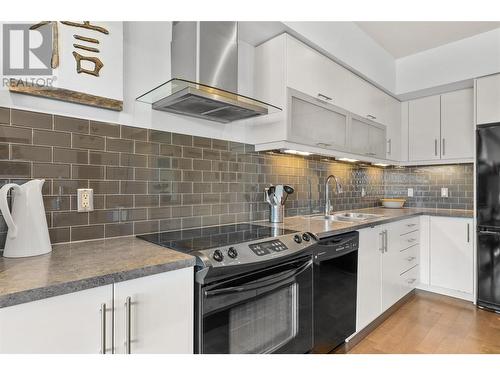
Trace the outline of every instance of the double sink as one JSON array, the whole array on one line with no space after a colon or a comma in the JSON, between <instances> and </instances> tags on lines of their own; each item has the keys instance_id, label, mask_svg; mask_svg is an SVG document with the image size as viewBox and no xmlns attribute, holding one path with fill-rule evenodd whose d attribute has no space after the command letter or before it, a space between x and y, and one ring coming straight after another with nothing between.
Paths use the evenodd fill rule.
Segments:
<instances>
[{"instance_id":1,"label":"double sink","mask_svg":"<svg viewBox=\"0 0 500 375\"><path fill-rule=\"evenodd\" d=\"M378 219L383 217L383 215L372 214L355 212L343 212L341 213L331 214L327 215L321 214L310 216L314 220L325 220L345 222L350 222L354 223L363 222L371 220Z\"/></svg>"}]
</instances>

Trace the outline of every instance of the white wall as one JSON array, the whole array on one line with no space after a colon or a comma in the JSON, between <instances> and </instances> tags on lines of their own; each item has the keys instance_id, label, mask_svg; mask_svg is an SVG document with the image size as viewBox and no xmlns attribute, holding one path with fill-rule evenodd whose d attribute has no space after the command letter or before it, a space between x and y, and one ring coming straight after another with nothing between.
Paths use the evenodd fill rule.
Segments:
<instances>
[{"instance_id":1,"label":"white wall","mask_svg":"<svg viewBox=\"0 0 500 375\"><path fill-rule=\"evenodd\" d=\"M396 79L397 85L396 94L399 95L469 80L474 78L500 72L500 28L491 31L415 54L396 60Z\"/></svg>"},{"instance_id":2,"label":"white wall","mask_svg":"<svg viewBox=\"0 0 500 375\"><path fill-rule=\"evenodd\" d=\"M30 110L118 123L135 126L237 141L244 141L245 126L240 122L229 124L222 124L185 117L152 110L150 105L135 101L135 98L156 86L170 79L170 56L171 22L124 22L124 102L123 111L117 112L42 98L17 94L11 94L4 86L0 90L0 106L4 106ZM253 88L249 76L253 75L253 47L244 43L240 43L241 67L240 85L242 92L250 94ZM2 29L0 23L0 44L2 40ZM0 73L2 63L0 58Z\"/></svg>"},{"instance_id":3,"label":"white wall","mask_svg":"<svg viewBox=\"0 0 500 375\"><path fill-rule=\"evenodd\" d=\"M396 79L395 62L394 58L353 22L283 22L292 35L297 36L308 44L328 55L343 65L369 80L376 85L392 93L396 92ZM305 41L305 37L309 42Z\"/></svg>"}]
</instances>

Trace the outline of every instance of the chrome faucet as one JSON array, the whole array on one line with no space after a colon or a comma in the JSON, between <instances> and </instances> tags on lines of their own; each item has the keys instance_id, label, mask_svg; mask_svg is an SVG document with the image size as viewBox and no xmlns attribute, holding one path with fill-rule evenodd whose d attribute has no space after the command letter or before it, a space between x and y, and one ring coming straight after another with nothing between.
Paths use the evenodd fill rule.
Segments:
<instances>
[{"instance_id":1,"label":"chrome faucet","mask_svg":"<svg viewBox=\"0 0 500 375\"><path fill-rule=\"evenodd\" d=\"M337 195L342 193L343 191L342 185L341 185L337 176L333 175L329 175L326 180L325 185L325 216L326 216L330 215L333 210L333 206L329 198L329 184L331 179L335 180L336 191L335 192Z\"/></svg>"}]
</instances>

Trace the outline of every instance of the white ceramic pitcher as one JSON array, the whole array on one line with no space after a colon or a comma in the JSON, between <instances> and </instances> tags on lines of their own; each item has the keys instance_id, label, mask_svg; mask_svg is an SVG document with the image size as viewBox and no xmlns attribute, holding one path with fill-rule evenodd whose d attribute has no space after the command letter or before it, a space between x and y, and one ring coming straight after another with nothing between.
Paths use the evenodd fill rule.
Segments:
<instances>
[{"instance_id":1,"label":"white ceramic pitcher","mask_svg":"<svg viewBox=\"0 0 500 375\"><path fill-rule=\"evenodd\" d=\"M21 185L11 183L3 185L0 189L0 209L8 227L8 232L3 255L4 257L13 258L33 256L47 253L52 250L44 208L42 193L42 187L45 181L42 179L35 179ZM12 213L10 212L7 199L9 189L13 189L12 194Z\"/></svg>"}]
</instances>

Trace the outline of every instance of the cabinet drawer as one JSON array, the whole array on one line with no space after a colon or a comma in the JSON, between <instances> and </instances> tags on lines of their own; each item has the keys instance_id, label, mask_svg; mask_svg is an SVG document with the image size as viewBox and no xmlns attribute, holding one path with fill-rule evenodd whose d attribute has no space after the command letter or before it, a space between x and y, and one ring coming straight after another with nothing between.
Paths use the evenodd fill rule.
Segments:
<instances>
[{"instance_id":1,"label":"cabinet drawer","mask_svg":"<svg viewBox=\"0 0 500 375\"><path fill-rule=\"evenodd\" d=\"M398 250L402 251L403 250L407 249L412 246L419 244L419 242L420 232L417 230L406 234L400 235L398 241L397 240L398 246Z\"/></svg>"},{"instance_id":2,"label":"cabinet drawer","mask_svg":"<svg viewBox=\"0 0 500 375\"><path fill-rule=\"evenodd\" d=\"M399 236L415 231L419 229L420 218L418 217L414 217L416 218L412 218L404 220L399 221L392 224L391 225L391 230L394 234Z\"/></svg>"},{"instance_id":3,"label":"cabinet drawer","mask_svg":"<svg viewBox=\"0 0 500 375\"><path fill-rule=\"evenodd\" d=\"M419 266L417 265L401 275L400 277L401 285L401 297L405 295L411 291L415 288L419 281Z\"/></svg>"},{"instance_id":4,"label":"cabinet drawer","mask_svg":"<svg viewBox=\"0 0 500 375\"><path fill-rule=\"evenodd\" d=\"M406 272L417 265L418 265L419 261L419 245L415 245L411 247L402 251L400 251L400 274L402 274Z\"/></svg>"}]
</instances>

